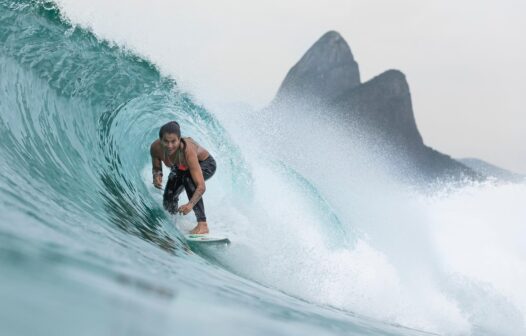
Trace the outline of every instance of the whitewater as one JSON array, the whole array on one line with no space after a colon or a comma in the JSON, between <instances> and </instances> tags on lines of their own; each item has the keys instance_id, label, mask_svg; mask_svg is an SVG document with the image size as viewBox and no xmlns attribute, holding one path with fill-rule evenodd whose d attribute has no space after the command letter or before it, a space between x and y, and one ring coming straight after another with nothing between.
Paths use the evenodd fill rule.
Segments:
<instances>
[{"instance_id":1,"label":"whitewater","mask_svg":"<svg viewBox=\"0 0 526 336\"><path fill-rule=\"evenodd\" d=\"M424 190L400 181L397 167L375 155L364 138L349 138L346 128L335 120L317 115L306 116L265 114L249 109L206 106L170 67L160 44L142 45L131 26L128 35L86 11L80 2L0 1L0 335L372 335L524 335L526 331L526 185L492 181L451 185L444 181ZM227 235L233 243L226 249L214 248L190 249L181 233L193 225L193 215L172 218L162 209L162 194L152 186L149 146L156 139L159 127L170 119L179 121L184 136L192 136L212 153L219 168L208 184L205 199L211 232ZM126 10L139 13L142 5L131 1ZM165 4L156 2L160 14Z\"/></svg>"}]
</instances>

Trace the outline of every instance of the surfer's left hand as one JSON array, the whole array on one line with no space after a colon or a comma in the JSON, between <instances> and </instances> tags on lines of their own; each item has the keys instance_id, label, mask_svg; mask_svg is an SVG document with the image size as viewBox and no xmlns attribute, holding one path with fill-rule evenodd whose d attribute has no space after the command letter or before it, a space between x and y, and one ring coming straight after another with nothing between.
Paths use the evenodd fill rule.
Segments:
<instances>
[{"instance_id":1,"label":"surfer's left hand","mask_svg":"<svg viewBox=\"0 0 526 336\"><path fill-rule=\"evenodd\" d=\"M192 209L191 205L188 203L184 205L183 205L178 208L178 212L184 215L187 215Z\"/></svg>"}]
</instances>

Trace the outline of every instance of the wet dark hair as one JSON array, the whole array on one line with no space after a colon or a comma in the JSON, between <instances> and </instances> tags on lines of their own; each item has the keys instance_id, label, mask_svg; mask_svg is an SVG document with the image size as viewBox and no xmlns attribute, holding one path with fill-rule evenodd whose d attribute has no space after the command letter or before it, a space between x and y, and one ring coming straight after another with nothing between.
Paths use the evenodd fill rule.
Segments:
<instances>
[{"instance_id":1,"label":"wet dark hair","mask_svg":"<svg viewBox=\"0 0 526 336\"><path fill-rule=\"evenodd\" d=\"M177 135L180 139L181 135L180 128L179 124L175 121L170 121L161 127L159 131L159 138L162 139L165 133L172 133Z\"/></svg>"}]
</instances>

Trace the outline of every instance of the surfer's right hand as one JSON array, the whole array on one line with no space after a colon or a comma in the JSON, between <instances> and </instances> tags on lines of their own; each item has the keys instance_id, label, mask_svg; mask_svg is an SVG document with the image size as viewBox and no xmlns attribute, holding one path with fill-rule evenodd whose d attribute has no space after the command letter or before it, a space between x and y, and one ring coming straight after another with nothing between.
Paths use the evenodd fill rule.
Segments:
<instances>
[{"instance_id":1,"label":"surfer's right hand","mask_svg":"<svg viewBox=\"0 0 526 336\"><path fill-rule=\"evenodd\" d=\"M160 175L155 175L153 178L153 184L156 188L161 189L162 189L162 176Z\"/></svg>"}]
</instances>

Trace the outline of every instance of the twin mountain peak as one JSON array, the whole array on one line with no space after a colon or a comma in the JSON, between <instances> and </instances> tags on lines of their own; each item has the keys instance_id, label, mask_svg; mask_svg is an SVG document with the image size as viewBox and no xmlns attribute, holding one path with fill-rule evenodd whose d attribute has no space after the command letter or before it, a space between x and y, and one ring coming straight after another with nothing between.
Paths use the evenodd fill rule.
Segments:
<instances>
[{"instance_id":1,"label":"twin mountain peak","mask_svg":"<svg viewBox=\"0 0 526 336\"><path fill-rule=\"evenodd\" d=\"M326 113L349 125L349 132L365 131L381 146L397 151L399 159L396 163L410 168L426 181L444 178L463 179L467 177L475 179L483 179L483 176L460 162L425 145L415 122L410 91L405 75L397 70L388 70L364 83L361 82L359 67L347 42L336 31L329 31L316 41L293 67L289 70L274 99L266 109L281 113L286 113L292 110L302 113Z\"/></svg>"}]
</instances>

